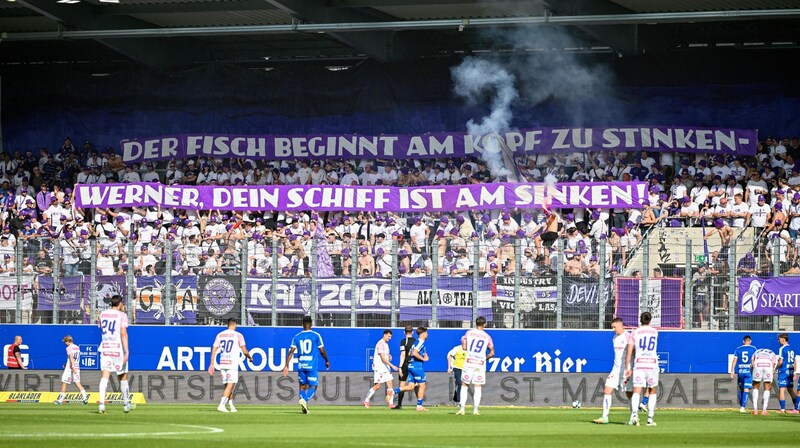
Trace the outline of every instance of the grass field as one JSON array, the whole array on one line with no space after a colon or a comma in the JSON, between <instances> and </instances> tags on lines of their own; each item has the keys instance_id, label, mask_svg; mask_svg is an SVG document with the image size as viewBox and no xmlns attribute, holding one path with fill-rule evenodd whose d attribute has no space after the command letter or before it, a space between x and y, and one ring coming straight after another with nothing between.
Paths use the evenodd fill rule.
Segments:
<instances>
[{"instance_id":1,"label":"grass field","mask_svg":"<svg viewBox=\"0 0 800 448\"><path fill-rule=\"evenodd\" d=\"M230 446L295 447L450 447L454 448L485 447L552 447L607 448L620 446L655 447L691 446L738 447L795 446L800 428L800 415L753 416L735 411L662 410L656 413L657 427L627 427L628 412L622 408L613 408L609 425L595 425L590 422L599 415L599 409L483 408L480 416L455 416L455 408L432 408L426 413L418 413L412 407L394 412L381 405L372 408L331 406L311 406L311 414L303 415L297 406L238 406L238 414L218 414L215 405L142 405L128 414L123 414L120 406L109 406L107 415L96 414L96 406L67 405L60 407L42 404L0 404L0 446L29 447L99 446L106 447L162 447L219 446L223 442Z\"/></svg>"}]
</instances>

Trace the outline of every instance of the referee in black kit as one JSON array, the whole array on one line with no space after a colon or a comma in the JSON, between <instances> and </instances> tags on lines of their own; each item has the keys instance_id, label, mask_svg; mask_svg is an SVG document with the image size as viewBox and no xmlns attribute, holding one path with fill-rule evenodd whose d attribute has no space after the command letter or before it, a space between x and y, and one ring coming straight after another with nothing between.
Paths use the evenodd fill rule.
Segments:
<instances>
[{"instance_id":1,"label":"referee in black kit","mask_svg":"<svg viewBox=\"0 0 800 448\"><path fill-rule=\"evenodd\" d=\"M406 336L401 340L400 351L400 361L399 363L400 367L399 378L401 387L405 385L408 377L408 369L412 348L416 342L416 338L412 337L413 333L413 325L406 325L404 331ZM392 409L401 409L405 392L401 391L398 396L398 401L396 407Z\"/></svg>"}]
</instances>

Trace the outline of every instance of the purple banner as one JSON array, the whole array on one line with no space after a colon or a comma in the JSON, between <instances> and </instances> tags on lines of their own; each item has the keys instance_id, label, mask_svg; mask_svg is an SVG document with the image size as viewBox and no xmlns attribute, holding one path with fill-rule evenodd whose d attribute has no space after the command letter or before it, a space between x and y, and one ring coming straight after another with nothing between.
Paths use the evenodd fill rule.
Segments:
<instances>
[{"instance_id":1,"label":"purple banner","mask_svg":"<svg viewBox=\"0 0 800 448\"><path fill-rule=\"evenodd\" d=\"M504 149L518 155L561 152L579 152L592 150L619 151L683 152L756 155L757 130L730 129L672 126L629 126L601 128L541 128L513 130L498 134L474 135L460 132L367 135L347 134L286 135L181 134L154 138L138 138L121 140L120 145L124 162L136 162L204 156L209 157L237 157L268 160L319 159L407 159L463 157Z\"/></svg>"},{"instance_id":2,"label":"purple banner","mask_svg":"<svg viewBox=\"0 0 800 448\"><path fill-rule=\"evenodd\" d=\"M62 278L58 287L59 294L58 299L58 309L62 311L77 311L82 309L83 299L83 277L79 276ZM53 309L54 303L54 281L53 277L47 276L39 276L37 280L38 282L38 310L49 311Z\"/></svg>"},{"instance_id":3,"label":"purple banner","mask_svg":"<svg viewBox=\"0 0 800 448\"><path fill-rule=\"evenodd\" d=\"M75 205L82 208L158 206L197 210L260 210L291 211L295 210L336 211L416 212L457 211L478 209L539 208L546 203L551 208L641 208L647 197L647 183L643 182L582 182L551 185L540 183L503 184L499 183L455 186L388 187L374 186L343 186L329 185L307 186L167 186L157 183L113 184L82 184L75 187Z\"/></svg>"},{"instance_id":4,"label":"purple banner","mask_svg":"<svg viewBox=\"0 0 800 448\"><path fill-rule=\"evenodd\" d=\"M432 293L432 279L428 277L402 277L399 290L400 302L400 320L430 320L432 312L432 301L436 299L437 307L437 316L439 320L449 320L472 321L472 310L477 299L478 316L483 316L489 321L493 321L492 306L492 278L478 278L478 298L474 297L472 277L439 277L436 294Z\"/></svg>"},{"instance_id":5,"label":"purple banner","mask_svg":"<svg viewBox=\"0 0 800 448\"><path fill-rule=\"evenodd\" d=\"M441 277L438 282L437 297L437 315L440 320L472 320L473 295L471 278L459 278ZM399 288L399 310L401 320L427 320L431 318L432 279L425 277L401 277ZM356 313L361 314L390 314L392 305L391 280L378 278L358 278L356 282ZM310 278L281 278L275 284L275 307L277 312L307 314L311 309L312 299ZM317 301L316 308L319 313L344 314L351 313L352 284L350 278L322 278L317 280ZM272 312L272 282L270 278L248 278L246 288L247 309L251 312ZM492 321L492 278L480 278L478 286L478 308L481 315Z\"/></svg>"},{"instance_id":6,"label":"purple banner","mask_svg":"<svg viewBox=\"0 0 800 448\"><path fill-rule=\"evenodd\" d=\"M163 298L168 285L166 276L146 276L136 277L135 300L135 322L141 324L155 324L164 323L166 310L171 316L171 322L175 324L195 324L197 311L198 281L196 276L171 276L171 292L172 302L169 309L165 310L165 302Z\"/></svg>"},{"instance_id":7,"label":"purple banner","mask_svg":"<svg viewBox=\"0 0 800 448\"><path fill-rule=\"evenodd\" d=\"M617 293L615 311L615 315L623 320L624 327L639 327L640 312L651 311L652 317L651 325L660 328L683 328L683 297L682 293L683 279L679 278L649 278L647 284L647 295L645 307L640 307L641 288L640 284L641 278L619 278L614 279Z\"/></svg>"},{"instance_id":8,"label":"purple banner","mask_svg":"<svg viewBox=\"0 0 800 448\"><path fill-rule=\"evenodd\" d=\"M773 316L784 315L800 315L800 277L787 276L775 278L761 278L757 277L739 278L739 316L754 315L769 315Z\"/></svg>"}]
</instances>

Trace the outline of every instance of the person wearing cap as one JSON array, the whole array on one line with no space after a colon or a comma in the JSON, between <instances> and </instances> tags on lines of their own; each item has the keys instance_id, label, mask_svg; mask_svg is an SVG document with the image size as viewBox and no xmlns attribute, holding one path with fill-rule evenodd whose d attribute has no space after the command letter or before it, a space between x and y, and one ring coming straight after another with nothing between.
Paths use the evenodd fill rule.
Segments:
<instances>
[{"instance_id":1,"label":"person wearing cap","mask_svg":"<svg viewBox=\"0 0 800 448\"><path fill-rule=\"evenodd\" d=\"M681 175L677 175L673 178L673 182L670 188L670 194L672 199L680 201L688 194L688 187L686 183Z\"/></svg>"},{"instance_id":2,"label":"person wearing cap","mask_svg":"<svg viewBox=\"0 0 800 448\"><path fill-rule=\"evenodd\" d=\"M409 234L411 250L414 254L418 254L425 250L428 241L430 237L431 231L430 227L424 223L422 219L418 216L416 216L410 219L412 224L409 229ZM436 230L443 229L446 237L447 235L447 230L440 227Z\"/></svg>"},{"instance_id":3,"label":"person wearing cap","mask_svg":"<svg viewBox=\"0 0 800 448\"><path fill-rule=\"evenodd\" d=\"M498 228L498 232L501 237L505 235L514 236L519 228L519 225L515 219L507 212L503 212L500 222L497 227Z\"/></svg>"},{"instance_id":4,"label":"person wearing cap","mask_svg":"<svg viewBox=\"0 0 800 448\"><path fill-rule=\"evenodd\" d=\"M800 232L800 193L796 192L790 192L792 201L790 206L788 207L787 211L789 222L788 227L788 231L792 240L797 241L798 230ZM798 250L795 250L795 254L797 254Z\"/></svg>"},{"instance_id":5,"label":"person wearing cap","mask_svg":"<svg viewBox=\"0 0 800 448\"><path fill-rule=\"evenodd\" d=\"M700 217L699 205L691 200L690 196L684 196L681 202L681 206L679 214L680 218L681 216L686 221L688 226L694 225L693 219Z\"/></svg>"},{"instance_id":6,"label":"person wearing cap","mask_svg":"<svg viewBox=\"0 0 800 448\"><path fill-rule=\"evenodd\" d=\"M170 185L180 183L183 177L183 173L177 166L175 160L170 160L167 169L165 173L164 182L166 185Z\"/></svg>"},{"instance_id":7,"label":"person wearing cap","mask_svg":"<svg viewBox=\"0 0 800 448\"><path fill-rule=\"evenodd\" d=\"M577 251L573 253L572 257L567 260L564 265L564 272L567 276L576 277L582 277L586 272L583 260L582 259L583 252Z\"/></svg>"},{"instance_id":8,"label":"person wearing cap","mask_svg":"<svg viewBox=\"0 0 800 448\"><path fill-rule=\"evenodd\" d=\"M438 259L438 266L437 268L439 275L449 275L451 271L451 267L456 265L457 260L455 256L455 252L449 249L445 254L445 256Z\"/></svg>"},{"instance_id":9,"label":"person wearing cap","mask_svg":"<svg viewBox=\"0 0 800 448\"><path fill-rule=\"evenodd\" d=\"M771 211L770 207L766 203L765 197L762 195L757 196L757 203L749 208L749 215L746 221L745 226L754 226L755 236L758 237L763 237L762 233L770 221Z\"/></svg>"},{"instance_id":10,"label":"person wearing cap","mask_svg":"<svg viewBox=\"0 0 800 448\"><path fill-rule=\"evenodd\" d=\"M691 190L689 195L696 204L703 204L708 197L709 197L710 191L708 187L703 184L704 180L701 174L697 174L695 181L695 186Z\"/></svg>"},{"instance_id":11,"label":"person wearing cap","mask_svg":"<svg viewBox=\"0 0 800 448\"><path fill-rule=\"evenodd\" d=\"M366 246L361 246L358 250L358 256L357 261L358 267L357 272L359 277L374 277L376 268L375 264L375 260L369 250Z\"/></svg>"},{"instance_id":12,"label":"person wearing cap","mask_svg":"<svg viewBox=\"0 0 800 448\"><path fill-rule=\"evenodd\" d=\"M751 206L756 205L758 201L758 197L768 194L768 185L761 177L761 172L755 171L751 174L751 179L747 183L745 189L745 195L744 200Z\"/></svg>"},{"instance_id":13,"label":"person wearing cap","mask_svg":"<svg viewBox=\"0 0 800 448\"><path fill-rule=\"evenodd\" d=\"M720 248L719 252L727 256L729 244L734 234L734 231L723 218L716 218L713 223L713 228L705 233L704 240L708 240L713 236L718 234L720 239Z\"/></svg>"}]
</instances>

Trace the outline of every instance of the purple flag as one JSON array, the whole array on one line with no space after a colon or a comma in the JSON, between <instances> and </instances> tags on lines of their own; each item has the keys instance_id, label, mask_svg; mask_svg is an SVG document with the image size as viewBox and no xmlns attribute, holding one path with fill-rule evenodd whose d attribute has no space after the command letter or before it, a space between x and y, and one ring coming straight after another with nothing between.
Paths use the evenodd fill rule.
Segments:
<instances>
[{"instance_id":1,"label":"purple flag","mask_svg":"<svg viewBox=\"0 0 800 448\"><path fill-rule=\"evenodd\" d=\"M601 128L542 128L511 130L505 133L477 135L461 132L365 135L350 134L270 135L186 134L147 138L124 139L120 143L124 163L186 158L199 156L214 157L237 157L266 160L323 159L407 159L460 157L478 155L493 148L507 148L516 155L564 152L585 152L590 150L621 151L680 152L755 155L758 130L729 129L675 126L625 126Z\"/></svg>"},{"instance_id":2,"label":"purple flag","mask_svg":"<svg viewBox=\"0 0 800 448\"><path fill-rule=\"evenodd\" d=\"M623 324L627 327L635 327L639 325L640 312L649 311L652 315L651 325L660 328L683 328L682 311L683 307L682 292L683 278L649 278L647 284L647 296L644 308L640 308L640 299L641 293L640 278L615 278L617 298L615 310L615 315L623 320Z\"/></svg>"},{"instance_id":3,"label":"purple flag","mask_svg":"<svg viewBox=\"0 0 800 448\"><path fill-rule=\"evenodd\" d=\"M316 185L312 186L267 185L263 186L167 186L157 183L113 184L85 184L75 186L75 203L80 208L151 206L173 207L197 210L262 210L289 211L307 209L321 211L436 212L487 209L519 208L523 209L540 208L545 201L552 208L641 208L647 198L647 182L581 182L558 184L549 186L543 183L499 183L452 186L430 186L408 187Z\"/></svg>"},{"instance_id":4,"label":"purple flag","mask_svg":"<svg viewBox=\"0 0 800 448\"><path fill-rule=\"evenodd\" d=\"M749 277L747 278L739 278L739 315L770 315L774 316L783 315L800 315L800 281L800 277L787 277L769 278Z\"/></svg>"}]
</instances>

